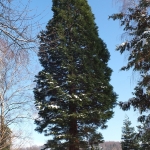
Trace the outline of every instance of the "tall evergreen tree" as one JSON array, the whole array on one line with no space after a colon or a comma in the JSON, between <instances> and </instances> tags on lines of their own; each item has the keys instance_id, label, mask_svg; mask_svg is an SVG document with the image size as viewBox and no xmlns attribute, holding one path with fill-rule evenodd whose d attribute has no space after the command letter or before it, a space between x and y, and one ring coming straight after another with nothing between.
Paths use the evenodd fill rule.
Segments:
<instances>
[{"instance_id":1,"label":"tall evergreen tree","mask_svg":"<svg viewBox=\"0 0 150 150\"><path fill-rule=\"evenodd\" d=\"M121 21L121 26L123 26L126 33L128 33L126 41L117 47L117 50L121 52L121 54L125 52L129 52L128 62L126 66L122 67L122 70L126 70L133 69L133 71L139 72L140 76L140 78L135 88L133 93L133 97L131 98L126 102L120 102L120 105L123 110L128 110L132 105L134 109L134 110L138 110L141 114L141 115L138 119L138 121L143 122L149 122L150 118L150 114L146 115L145 113L143 116L143 113L148 112L150 108L150 100L149 102L150 96L150 71L149 73L150 67L150 50L149 52L150 46L150 10L149 12L150 5L150 1L148 0L138 0L136 5L133 6L135 7L130 7L129 6L128 11L115 14L110 17L111 18L115 20L117 19Z\"/></svg>"},{"instance_id":2,"label":"tall evergreen tree","mask_svg":"<svg viewBox=\"0 0 150 150\"><path fill-rule=\"evenodd\" d=\"M39 37L40 41L39 54L38 54L40 62L43 68L36 77L37 86L34 90L35 100L35 104L39 111L39 117L35 122L37 125L36 131L40 132L44 132L46 136L51 136L52 139L45 144L46 148L61 149L77 150L87 144L87 142L92 135L100 138L96 140L101 140L102 138L101 134L96 131L99 127L103 129L107 127L106 123L113 115L113 110L116 100L116 95L113 91L112 87L109 83L112 70L107 65L110 55L106 47L106 45L98 36L97 26L94 22L94 17L86 0L53 0L52 10L54 14L52 19L48 23L45 31L41 31Z\"/></svg>"},{"instance_id":3,"label":"tall evergreen tree","mask_svg":"<svg viewBox=\"0 0 150 150\"><path fill-rule=\"evenodd\" d=\"M139 150L139 143L136 137L137 133L135 131L134 127L131 127L131 120L130 122L128 117L126 117L123 123L122 132L122 140L121 144L122 150L128 150L130 149L135 150Z\"/></svg>"}]
</instances>

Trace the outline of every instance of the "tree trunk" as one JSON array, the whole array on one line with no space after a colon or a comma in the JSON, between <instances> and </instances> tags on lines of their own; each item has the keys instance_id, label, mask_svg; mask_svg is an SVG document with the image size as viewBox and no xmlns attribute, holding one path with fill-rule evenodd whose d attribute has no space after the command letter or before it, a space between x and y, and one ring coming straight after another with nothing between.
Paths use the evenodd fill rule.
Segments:
<instances>
[{"instance_id":1,"label":"tree trunk","mask_svg":"<svg viewBox=\"0 0 150 150\"><path fill-rule=\"evenodd\" d=\"M1 135L0 133L0 150L1 148L5 148L5 147L4 143L5 145L4 140L5 136L4 138L5 133L4 124L4 102L2 98L3 97L0 97L1 99L0 100L1 104L0 108L1 106L0 110L1 108L1 116L0 120L1 122L0 126L1 126L0 131Z\"/></svg>"},{"instance_id":2,"label":"tree trunk","mask_svg":"<svg viewBox=\"0 0 150 150\"><path fill-rule=\"evenodd\" d=\"M69 131L70 137L71 135L69 142L69 150L79 150L79 142L78 137L77 133L78 135L77 126L77 120L75 116L70 116L70 122L69 127L70 125ZM75 114L76 112L76 107L74 103L70 102L69 107L70 114Z\"/></svg>"}]
</instances>

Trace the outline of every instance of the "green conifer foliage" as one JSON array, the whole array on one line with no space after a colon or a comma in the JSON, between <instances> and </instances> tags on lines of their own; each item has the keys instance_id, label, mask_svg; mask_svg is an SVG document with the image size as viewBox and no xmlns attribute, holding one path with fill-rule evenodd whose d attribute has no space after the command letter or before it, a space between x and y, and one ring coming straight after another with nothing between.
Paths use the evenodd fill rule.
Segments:
<instances>
[{"instance_id":1,"label":"green conifer foliage","mask_svg":"<svg viewBox=\"0 0 150 150\"><path fill-rule=\"evenodd\" d=\"M126 117L123 123L122 132L122 140L121 144L122 150L132 150L130 149L135 150L139 150L139 142L136 137L137 133L135 132L134 127L131 127L131 120L130 122L128 117Z\"/></svg>"},{"instance_id":2,"label":"green conifer foliage","mask_svg":"<svg viewBox=\"0 0 150 150\"><path fill-rule=\"evenodd\" d=\"M144 113L149 111L150 107L150 77L150 71L149 73L150 67L150 10L150 1L148 0L141 0L137 1L137 5L134 5L134 7L129 7L127 13L121 12L117 14L113 14L113 15L109 17L115 20L119 19L121 23L121 27L122 25L125 32L126 33L128 33L125 42L121 44L117 47L117 49L121 54L127 52L129 53L128 61L127 65L121 68L121 70L127 70L132 69L140 74L140 77L136 87L134 88L133 97L128 100L128 102L120 102L120 105L123 110L129 110L131 106L135 109L133 110L137 110L139 111L141 115L138 119L139 122L149 122L150 118L150 114L146 115L142 113Z\"/></svg>"},{"instance_id":3,"label":"green conifer foliage","mask_svg":"<svg viewBox=\"0 0 150 150\"><path fill-rule=\"evenodd\" d=\"M142 125L137 126L139 132L138 137L140 141L140 149L138 150L149 150L150 148L150 131L149 133L150 129L150 123L149 122L145 123L145 122L141 124Z\"/></svg>"},{"instance_id":4,"label":"green conifer foliage","mask_svg":"<svg viewBox=\"0 0 150 150\"><path fill-rule=\"evenodd\" d=\"M110 55L106 47L106 45L98 36L97 26L94 22L94 17L86 0L53 0L52 10L54 14L52 19L48 23L45 31L42 31L39 36L40 41L39 54L38 54L40 62L43 68L36 77L37 86L34 90L35 98L35 104L39 112L39 117L35 122L37 125L36 131L40 132L44 132L46 136L50 136L52 138L47 142L46 147L50 147L56 149L61 149L78 150L87 142L92 135L99 137L100 133L96 132L97 128L107 128L106 123L113 115L113 110L116 100L116 95L113 91L112 87L109 83L112 70L107 65ZM82 146L81 143L85 143Z\"/></svg>"}]
</instances>

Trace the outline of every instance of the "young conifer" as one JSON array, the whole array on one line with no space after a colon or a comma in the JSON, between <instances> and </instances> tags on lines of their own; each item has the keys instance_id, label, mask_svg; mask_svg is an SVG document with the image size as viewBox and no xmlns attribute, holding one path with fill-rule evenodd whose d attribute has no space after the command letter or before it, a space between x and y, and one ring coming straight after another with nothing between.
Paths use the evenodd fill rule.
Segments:
<instances>
[{"instance_id":1,"label":"young conifer","mask_svg":"<svg viewBox=\"0 0 150 150\"><path fill-rule=\"evenodd\" d=\"M135 150L139 150L139 142L136 136L137 134L135 131L134 127L131 127L132 123L131 125L131 120L130 122L128 117L126 117L123 123L122 132L122 140L121 144L122 150L128 150L130 149Z\"/></svg>"},{"instance_id":2,"label":"young conifer","mask_svg":"<svg viewBox=\"0 0 150 150\"><path fill-rule=\"evenodd\" d=\"M53 0L52 10L54 14L52 19L48 23L45 31L42 31L39 36L40 41L39 54L38 54L40 62L43 68L36 77L37 86L34 90L35 98L35 104L39 111L39 117L35 122L37 125L36 131L40 132L44 132L46 136L50 136L52 139L45 144L46 148L60 149L79 150L79 147L86 147L91 136L100 137L95 140L102 140L102 135L96 131L99 128L107 128L106 123L108 119L112 118L113 114L113 110L116 100L116 95L113 91L112 87L109 83L112 70L107 65L110 55L106 47L106 44L99 38L96 24L94 22L94 17L86 0Z\"/></svg>"}]
</instances>

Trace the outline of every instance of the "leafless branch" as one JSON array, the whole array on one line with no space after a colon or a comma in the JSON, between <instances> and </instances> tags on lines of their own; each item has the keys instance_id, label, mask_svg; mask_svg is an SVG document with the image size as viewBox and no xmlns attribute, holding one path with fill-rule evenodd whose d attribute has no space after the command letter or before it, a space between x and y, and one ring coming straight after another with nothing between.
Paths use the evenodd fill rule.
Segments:
<instances>
[{"instance_id":1,"label":"leafless branch","mask_svg":"<svg viewBox=\"0 0 150 150\"><path fill-rule=\"evenodd\" d=\"M28 10L28 5L24 6L19 3L19 6L16 7L16 1L8 0L0 0L0 11L1 9L0 16L0 54L0 150L1 150L11 145L13 140L18 138L26 140L22 130L22 135L18 127L20 123L20 127L24 119L32 119L32 113L31 108L32 104L32 98L31 89L33 89L33 85L32 81L34 76L30 74L28 69L28 65L30 54L29 50L34 50L36 41L36 35L34 38L32 33L33 27L32 20L35 16L28 17L30 10ZM15 134L18 132L21 135ZM17 129L15 128L17 124Z\"/></svg>"}]
</instances>

